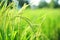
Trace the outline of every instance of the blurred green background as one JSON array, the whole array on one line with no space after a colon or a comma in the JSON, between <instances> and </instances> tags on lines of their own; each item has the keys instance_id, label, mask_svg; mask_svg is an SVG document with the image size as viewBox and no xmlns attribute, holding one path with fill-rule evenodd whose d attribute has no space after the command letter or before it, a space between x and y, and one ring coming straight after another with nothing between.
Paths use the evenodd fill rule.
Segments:
<instances>
[{"instance_id":1,"label":"blurred green background","mask_svg":"<svg viewBox=\"0 0 60 40\"><path fill-rule=\"evenodd\" d=\"M60 40L60 0L0 0L0 40Z\"/></svg>"}]
</instances>

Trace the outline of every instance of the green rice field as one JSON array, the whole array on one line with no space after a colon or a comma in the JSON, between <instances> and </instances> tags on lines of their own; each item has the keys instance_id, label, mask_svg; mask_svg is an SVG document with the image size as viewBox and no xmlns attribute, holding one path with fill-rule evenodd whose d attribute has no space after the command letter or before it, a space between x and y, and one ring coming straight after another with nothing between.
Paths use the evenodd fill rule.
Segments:
<instances>
[{"instance_id":1,"label":"green rice field","mask_svg":"<svg viewBox=\"0 0 60 40\"><path fill-rule=\"evenodd\" d=\"M0 40L60 40L60 9L59 8L57 9L49 8L35 9L30 9L28 8L29 9L24 8L28 5L23 6L20 10L18 10L16 9L14 5L12 9L9 7L13 4L10 4L10 5L6 7L6 4L3 4L5 5L1 8L0 9ZM1 7L1 3L0 5Z\"/></svg>"}]
</instances>

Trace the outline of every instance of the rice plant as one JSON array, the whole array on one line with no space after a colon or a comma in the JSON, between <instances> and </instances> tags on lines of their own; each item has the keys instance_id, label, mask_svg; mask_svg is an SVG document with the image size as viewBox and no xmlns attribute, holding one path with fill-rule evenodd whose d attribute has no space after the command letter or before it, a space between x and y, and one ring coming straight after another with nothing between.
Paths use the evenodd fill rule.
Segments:
<instances>
[{"instance_id":1,"label":"rice plant","mask_svg":"<svg viewBox=\"0 0 60 40\"><path fill-rule=\"evenodd\" d=\"M58 10L60 10L60 9L57 9L53 11L53 9L50 9L50 11L49 12L47 12L48 10L47 9L42 9L42 10L39 9L38 10L35 10L33 11L33 10L32 11L30 9L26 9L29 5L24 4L23 7L20 10L17 10L16 6L15 6L14 2L10 3L7 7L7 2L8 0L3 4L3 1L0 3L0 6L1 8L0 8L0 40L60 40L58 39L59 36L58 35L59 35L59 30L58 29L60 28L60 15ZM50 11L52 12L51 14ZM13 7L11 8L11 7ZM3 4L3 5L2 4ZM26 9L26 10L25 10Z\"/></svg>"}]
</instances>

